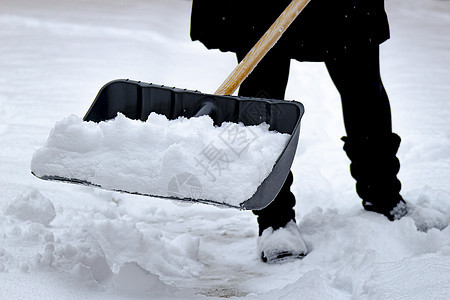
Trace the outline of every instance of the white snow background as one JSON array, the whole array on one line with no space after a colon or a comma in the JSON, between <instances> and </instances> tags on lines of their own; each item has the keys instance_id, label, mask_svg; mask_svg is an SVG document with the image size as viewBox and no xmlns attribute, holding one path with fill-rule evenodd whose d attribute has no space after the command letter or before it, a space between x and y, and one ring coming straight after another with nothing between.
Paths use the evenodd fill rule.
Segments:
<instances>
[{"instance_id":1,"label":"white snow background","mask_svg":"<svg viewBox=\"0 0 450 300\"><path fill-rule=\"evenodd\" d=\"M391 27L391 39L381 46L382 77L391 100L394 129L403 139L400 149L402 194L411 206L410 215L392 223L382 216L363 211L355 191L340 137L344 135L339 97L322 63L293 63L287 98L299 100L306 107L297 154L292 168L294 175L293 191L297 198L297 221L311 253L301 261L279 265L267 265L261 262L256 251L257 223L252 213L203 205L194 205L103 191L98 189L39 180L30 174L30 161L35 150L43 145L56 122L71 114L83 116L103 84L113 79L124 78L210 92L219 86L236 64L233 54L207 50L199 43L190 42L189 35L190 1L178 0L127 1L123 0L60 1L0 0L0 299L88 299L246 297L252 299L450 299L450 103L450 0L387 0L386 5Z\"/></svg>"}]
</instances>

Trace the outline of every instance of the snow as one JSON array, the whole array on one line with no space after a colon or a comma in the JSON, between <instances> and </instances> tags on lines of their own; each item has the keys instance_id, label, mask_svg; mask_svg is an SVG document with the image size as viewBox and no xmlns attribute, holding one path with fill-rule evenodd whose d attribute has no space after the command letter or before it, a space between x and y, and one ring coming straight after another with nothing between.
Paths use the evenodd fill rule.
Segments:
<instances>
[{"instance_id":1,"label":"snow","mask_svg":"<svg viewBox=\"0 0 450 300\"><path fill-rule=\"evenodd\" d=\"M256 248L257 226L255 217L251 212L182 203L105 191L97 189L39 180L30 174L30 164L34 152L44 145L50 131L56 122L71 114L84 115L101 86L112 79L126 78L209 92L214 91L237 64L232 54L206 50L202 45L189 41L189 15L191 2L183 0L124 1L120 0L68 1L0 0L0 206L0 299L56 299L203 298L232 297L258 299L450 299L450 134L450 51L450 2L435 0L387 0L386 5L391 27L391 39L381 46L381 68L383 80L391 100L394 130L403 138L400 150L402 193L411 208L410 215L391 223L383 216L363 211L355 191L340 137L344 135L339 97L322 64L293 62L287 97L302 102L306 110L302 123L299 145L292 169L294 176L293 191L297 198L296 217L309 253L302 261L269 266L261 262Z\"/></svg>"},{"instance_id":2,"label":"snow","mask_svg":"<svg viewBox=\"0 0 450 300\"><path fill-rule=\"evenodd\" d=\"M37 177L52 176L80 180L111 190L166 197L175 196L179 198L202 199L239 207L239 204L252 197L258 187L270 173L276 161L288 142L290 135L269 130L269 125L265 123L255 126L247 126L226 121L220 126L214 126L212 118L208 116L195 117L189 119L182 117L170 121L163 115L152 113L145 122L129 119L120 113L112 120L97 123L91 122L83 122L82 118L72 115L56 123L52 130L45 146L36 151L31 162L31 170Z\"/></svg>"},{"instance_id":3,"label":"snow","mask_svg":"<svg viewBox=\"0 0 450 300\"><path fill-rule=\"evenodd\" d=\"M28 188L20 195L14 199L12 199L6 205L5 215L12 216L22 221L29 221L41 224L47 226L53 221L56 216L55 209L53 203L49 199L44 196L35 188Z\"/></svg>"}]
</instances>

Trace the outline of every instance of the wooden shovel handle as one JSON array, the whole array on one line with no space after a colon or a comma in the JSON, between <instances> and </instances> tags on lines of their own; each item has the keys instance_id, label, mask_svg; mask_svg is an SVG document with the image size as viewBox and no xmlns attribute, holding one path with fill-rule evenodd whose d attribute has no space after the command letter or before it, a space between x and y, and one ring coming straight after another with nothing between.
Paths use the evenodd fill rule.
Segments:
<instances>
[{"instance_id":1,"label":"wooden shovel handle","mask_svg":"<svg viewBox=\"0 0 450 300\"><path fill-rule=\"evenodd\" d=\"M308 4L310 0L293 0L289 5L260 39L222 84L215 92L216 95L231 95L242 83L253 70L270 49L273 47L282 35L304 8Z\"/></svg>"}]
</instances>

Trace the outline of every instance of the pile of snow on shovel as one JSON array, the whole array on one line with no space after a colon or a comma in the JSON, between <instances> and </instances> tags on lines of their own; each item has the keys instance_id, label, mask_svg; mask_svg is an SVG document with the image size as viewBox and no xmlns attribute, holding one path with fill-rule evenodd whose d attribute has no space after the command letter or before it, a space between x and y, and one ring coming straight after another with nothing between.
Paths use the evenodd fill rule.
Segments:
<instances>
[{"instance_id":1,"label":"pile of snow on shovel","mask_svg":"<svg viewBox=\"0 0 450 300\"><path fill-rule=\"evenodd\" d=\"M290 135L269 130L269 125L265 123L255 126L226 122L219 126L214 126L213 121L209 116L169 120L163 115L152 113L145 122L130 119L119 113L114 119L98 123L92 122L85 122L79 117L72 115L56 123L50 134L44 147L36 151L31 162L32 172L39 177L51 176L84 181L107 189L167 197L205 199L237 206L252 196L262 182L270 173L276 161L285 147Z\"/></svg>"}]
</instances>

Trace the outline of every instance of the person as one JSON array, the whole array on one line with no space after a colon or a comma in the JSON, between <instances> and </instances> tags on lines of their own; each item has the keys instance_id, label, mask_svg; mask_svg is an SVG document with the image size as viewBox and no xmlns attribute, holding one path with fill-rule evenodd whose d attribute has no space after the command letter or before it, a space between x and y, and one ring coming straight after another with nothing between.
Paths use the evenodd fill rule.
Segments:
<instances>
[{"instance_id":1,"label":"person","mask_svg":"<svg viewBox=\"0 0 450 300\"><path fill-rule=\"evenodd\" d=\"M324 62L331 78L341 96L344 124L347 136L342 138L344 143L343 148L350 160L350 173L356 181L356 189L365 210L382 214L392 221L407 214L407 205L400 194L401 184L397 176L401 164L396 156L401 140L392 130L390 103L380 77L379 45L388 39L390 35L388 21L384 6L384 0L311 0L301 13L276 44L241 85L238 95L243 96L284 99L289 74L290 60ZM225 1L193 0L191 19L191 40L200 40L207 48L234 52L240 61L288 5L291 0L229 0ZM290 189L294 176L290 173L278 195L270 205L260 211L253 211L258 217L259 231L258 244L262 261L267 262L278 262L284 260L304 257L308 253L295 222L295 198Z\"/></svg>"}]
</instances>

